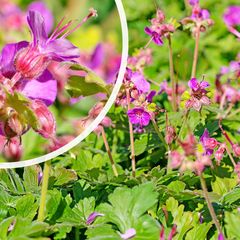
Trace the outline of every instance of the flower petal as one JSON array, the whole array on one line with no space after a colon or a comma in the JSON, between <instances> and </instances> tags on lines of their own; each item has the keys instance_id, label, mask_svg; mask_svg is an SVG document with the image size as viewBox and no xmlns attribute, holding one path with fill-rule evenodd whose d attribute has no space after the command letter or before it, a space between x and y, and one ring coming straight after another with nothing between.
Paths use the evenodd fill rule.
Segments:
<instances>
[{"instance_id":1,"label":"flower petal","mask_svg":"<svg viewBox=\"0 0 240 240\"><path fill-rule=\"evenodd\" d=\"M162 46L163 44L163 42L160 36L161 35L155 34L155 36L153 38L154 43L158 45L158 46Z\"/></svg>"},{"instance_id":2,"label":"flower petal","mask_svg":"<svg viewBox=\"0 0 240 240\"><path fill-rule=\"evenodd\" d=\"M3 75L4 76L8 78L12 78L16 71L15 69L14 62L16 54L19 50L28 46L28 42L24 41L21 42L12 44L7 44L2 50L0 61L1 71Z\"/></svg>"},{"instance_id":3,"label":"flower petal","mask_svg":"<svg viewBox=\"0 0 240 240\"><path fill-rule=\"evenodd\" d=\"M188 83L188 85L191 89L195 91L199 88L199 84L197 79L196 78L192 78Z\"/></svg>"},{"instance_id":4,"label":"flower petal","mask_svg":"<svg viewBox=\"0 0 240 240\"><path fill-rule=\"evenodd\" d=\"M36 99L41 100L48 106L52 104L55 100L57 95L57 82L52 76L49 71L46 70L37 80L23 80L21 83L20 87L21 91L23 94L31 99Z\"/></svg>"},{"instance_id":5,"label":"flower petal","mask_svg":"<svg viewBox=\"0 0 240 240\"><path fill-rule=\"evenodd\" d=\"M61 38L49 42L46 47L44 51L45 52L49 54L52 58L53 60L60 61L69 61L75 58L76 58L80 57L80 53L78 48L74 46L71 42L66 39L62 38Z\"/></svg>"},{"instance_id":6,"label":"flower petal","mask_svg":"<svg viewBox=\"0 0 240 240\"><path fill-rule=\"evenodd\" d=\"M88 217L86 221L86 224L89 225L93 223L97 217L102 216L103 216L105 215L97 212L92 212L94 213L91 213Z\"/></svg>"},{"instance_id":7,"label":"flower petal","mask_svg":"<svg viewBox=\"0 0 240 240\"><path fill-rule=\"evenodd\" d=\"M148 27L145 27L145 33L151 36L152 36L153 31Z\"/></svg>"},{"instance_id":8,"label":"flower petal","mask_svg":"<svg viewBox=\"0 0 240 240\"><path fill-rule=\"evenodd\" d=\"M46 29L44 19L42 15L39 12L35 11L31 11L31 9L28 13L27 20L32 33L33 41L35 47L37 44L44 45L47 39Z\"/></svg>"},{"instance_id":9,"label":"flower petal","mask_svg":"<svg viewBox=\"0 0 240 240\"><path fill-rule=\"evenodd\" d=\"M43 16L46 29L46 33L49 34L52 30L54 23L54 18L51 11L48 9L44 2L40 1L34 1L36 2L32 2L28 7L28 11L36 11L40 13Z\"/></svg>"},{"instance_id":10,"label":"flower petal","mask_svg":"<svg viewBox=\"0 0 240 240\"><path fill-rule=\"evenodd\" d=\"M201 81L200 84L201 88L207 88L211 85L206 81Z\"/></svg>"},{"instance_id":11,"label":"flower petal","mask_svg":"<svg viewBox=\"0 0 240 240\"><path fill-rule=\"evenodd\" d=\"M131 228L127 230L124 234L120 234L120 235L123 240L127 240L133 238L136 234L136 230L133 228Z\"/></svg>"},{"instance_id":12,"label":"flower petal","mask_svg":"<svg viewBox=\"0 0 240 240\"><path fill-rule=\"evenodd\" d=\"M137 72L136 72L134 73L133 73L131 81L132 79L132 81L135 85L138 90L144 93L149 92L150 88L150 83L146 81L144 77L141 73Z\"/></svg>"},{"instance_id":13,"label":"flower petal","mask_svg":"<svg viewBox=\"0 0 240 240\"><path fill-rule=\"evenodd\" d=\"M91 62L89 67L92 69L94 69L98 67L103 63L104 57L104 51L103 46L102 44L98 44L95 49L91 57Z\"/></svg>"}]
</instances>

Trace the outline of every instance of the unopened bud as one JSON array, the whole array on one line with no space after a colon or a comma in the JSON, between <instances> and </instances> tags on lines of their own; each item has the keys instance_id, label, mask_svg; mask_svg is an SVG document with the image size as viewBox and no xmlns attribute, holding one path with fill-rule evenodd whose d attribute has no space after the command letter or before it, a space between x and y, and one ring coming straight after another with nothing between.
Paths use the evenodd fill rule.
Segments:
<instances>
[{"instance_id":1,"label":"unopened bud","mask_svg":"<svg viewBox=\"0 0 240 240\"><path fill-rule=\"evenodd\" d=\"M11 161L19 161L21 159L23 150L22 148L21 141L18 137L14 137L16 138L11 138L6 144L4 147L3 152L4 157Z\"/></svg>"},{"instance_id":2,"label":"unopened bud","mask_svg":"<svg viewBox=\"0 0 240 240\"><path fill-rule=\"evenodd\" d=\"M237 144L235 144L233 146L232 145L233 151L236 157L240 157L240 146Z\"/></svg>"},{"instance_id":3,"label":"unopened bud","mask_svg":"<svg viewBox=\"0 0 240 240\"><path fill-rule=\"evenodd\" d=\"M56 130L56 124L54 116L52 114L47 107L42 101L38 100L33 100L35 101L32 101L30 106L35 114L37 118L38 122L38 125L36 129L33 129L45 138L52 138L55 136Z\"/></svg>"}]
</instances>

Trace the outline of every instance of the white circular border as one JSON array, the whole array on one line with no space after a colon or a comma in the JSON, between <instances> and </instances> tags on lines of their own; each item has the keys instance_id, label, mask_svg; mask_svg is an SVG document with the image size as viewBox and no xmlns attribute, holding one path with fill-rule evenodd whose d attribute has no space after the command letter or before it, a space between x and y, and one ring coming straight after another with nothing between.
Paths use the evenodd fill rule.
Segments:
<instances>
[{"instance_id":1,"label":"white circular border","mask_svg":"<svg viewBox=\"0 0 240 240\"><path fill-rule=\"evenodd\" d=\"M87 129L83 131L80 135L70 142L64 146L57 150L43 156L28 160L18 162L6 163L0 163L0 169L15 168L25 167L41 163L47 161L56 157L66 152L74 147L87 137L101 122L114 103L123 81L124 76L127 65L128 51L128 29L126 17L123 5L121 0L115 0L120 18L121 25L122 31L122 56L120 69L117 80L110 97L103 109L94 121L89 125Z\"/></svg>"}]
</instances>

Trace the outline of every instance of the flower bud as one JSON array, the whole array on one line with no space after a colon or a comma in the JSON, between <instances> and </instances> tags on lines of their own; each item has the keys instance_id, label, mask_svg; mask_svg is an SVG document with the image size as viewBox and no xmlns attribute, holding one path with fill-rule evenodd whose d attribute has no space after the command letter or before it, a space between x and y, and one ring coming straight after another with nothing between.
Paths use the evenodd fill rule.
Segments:
<instances>
[{"instance_id":1,"label":"flower bud","mask_svg":"<svg viewBox=\"0 0 240 240\"><path fill-rule=\"evenodd\" d=\"M175 128L171 126L167 126L166 131L166 133L165 140L168 145L171 144L176 137L176 135Z\"/></svg>"},{"instance_id":2,"label":"flower bud","mask_svg":"<svg viewBox=\"0 0 240 240\"><path fill-rule=\"evenodd\" d=\"M52 114L47 107L42 101L38 100L35 100L31 102L30 106L36 116L38 121L38 125L36 129L33 129L45 138L52 138L55 136L56 130L56 124L54 116Z\"/></svg>"},{"instance_id":3,"label":"flower bud","mask_svg":"<svg viewBox=\"0 0 240 240\"><path fill-rule=\"evenodd\" d=\"M233 151L236 157L240 157L240 146L237 144L235 144L233 146L232 145Z\"/></svg>"},{"instance_id":4,"label":"flower bud","mask_svg":"<svg viewBox=\"0 0 240 240\"><path fill-rule=\"evenodd\" d=\"M97 103L89 112L89 117L93 118L94 119L99 115L102 110L104 106L104 103L100 102L101 103Z\"/></svg>"},{"instance_id":5,"label":"flower bud","mask_svg":"<svg viewBox=\"0 0 240 240\"><path fill-rule=\"evenodd\" d=\"M208 138L204 140L204 147L209 149L213 149L217 147L218 143L218 141L216 139L212 138Z\"/></svg>"},{"instance_id":6,"label":"flower bud","mask_svg":"<svg viewBox=\"0 0 240 240\"><path fill-rule=\"evenodd\" d=\"M163 23L165 19L165 14L163 12L163 10L162 12L159 8L157 11L156 18L157 19L159 23Z\"/></svg>"},{"instance_id":7,"label":"flower bud","mask_svg":"<svg viewBox=\"0 0 240 240\"><path fill-rule=\"evenodd\" d=\"M183 156L177 151L173 151L170 153L171 163L171 167L174 169L179 168L183 161Z\"/></svg>"},{"instance_id":8,"label":"flower bud","mask_svg":"<svg viewBox=\"0 0 240 240\"><path fill-rule=\"evenodd\" d=\"M17 55L15 59L15 65L17 72L21 73L22 77L26 78L27 79L31 79L39 77L42 73L47 67L49 63L49 61L48 57L41 53L35 48L34 48L30 46L29 47L22 49Z\"/></svg>"},{"instance_id":9,"label":"flower bud","mask_svg":"<svg viewBox=\"0 0 240 240\"><path fill-rule=\"evenodd\" d=\"M3 152L4 157L11 161L19 161L21 159L23 151L20 138L16 137L15 138L11 138L6 144L4 147Z\"/></svg>"},{"instance_id":10,"label":"flower bud","mask_svg":"<svg viewBox=\"0 0 240 240\"><path fill-rule=\"evenodd\" d=\"M215 153L215 157L217 161L217 165L220 165L220 163L223 158L225 150L225 144L221 144L219 148Z\"/></svg>"},{"instance_id":11,"label":"flower bud","mask_svg":"<svg viewBox=\"0 0 240 240\"><path fill-rule=\"evenodd\" d=\"M27 129L27 125L21 122L20 118L18 113L15 112L11 114L7 120L4 125L4 132L7 137L11 138L17 136L21 136Z\"/></svg>"}]
</instances>

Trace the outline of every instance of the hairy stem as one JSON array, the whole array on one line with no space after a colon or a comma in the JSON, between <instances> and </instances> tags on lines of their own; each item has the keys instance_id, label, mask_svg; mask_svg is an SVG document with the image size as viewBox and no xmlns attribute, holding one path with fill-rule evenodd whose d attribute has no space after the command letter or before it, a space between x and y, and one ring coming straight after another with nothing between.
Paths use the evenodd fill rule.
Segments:
<instances>
[{"instance_id":1,"label":"hairy stem","mask_svg":"<svg viewBox=\"0 0 240 240\"><path fill-rule=\"evenodd\" d=\"M101 132L102 132L102 136L106 150L108 154L111 164L113 172L116 177L118 176L118 172L114 161L112 156L111 152L107 139L106 134L104 128L103 126Z\"/></svg>"},{"instance_id":2,"label":"hairy stem","mask_svg":"<svg viewBox=\"0 0 240 240\"><path fill-rule=\"evenodd\" d=\"M203 191L204 197L206 201L210 214L215 225L218 231L218 233L223 235L219 222L216 215L213 207L209 197L207 188L205 180L203 176L201 174L200 176L201 186Z\"/></svg>"},{"instance_id":3,"label":"hairy stem","mask_svg":"<svg viewBox=\"0 0 240 240\"><path fill-rule=\"evenodd\" d=\"M129 118L129 128L130 140L131 154L132 170L132 176L135 177L136 175L136 165L135 156L134 139L133 126ZM129 89L126 89L127 103L127 107L129 111L131 108L130 103L131 105L130 94Z\"/></svg>"},{"instance_id":4,"label":"hairy stem","mask_svg":"<svg viewBox=\"0 0 240 240\"><path fill-rule=\"evenodd\" d=\"M197 27L196 34L195 44L194 55L192 68L192 72L191 77L194 78L196 77L196 72L198 59L199 47L200 33L200 29L201 28Z\"/></svg>"},{"instance_id":5,"label":"hairy stem","mask_svg":"<svg viewBox=\"0 0 240 240\"><path fill-rule=\"evenodd\" d=\"M39 209L38 216L37 220L40 221L44 221L45 217L46 202L47 192L48 188L49 176L51 165L51 161L46 161L44 164L43 178L41 191L40 204Z\"/></svg>"},{"instance_id":6,"label":"hairy stem","mask_svg":"<svg viewBox=\"0 0 240 240\"><path fill-rule=\"evenodd\" d=\"M236 163L234 159L228 146L227 147L227 143L225 149L226 147L226 151L235 169L236 166Z\"/></svg>"},{"instance_id":7,"label":"hairy stem","mask_svg":"<svg viewBox=\"0 0 240 240\"><path fill-rule=\"evenodd\" d=\"M172 89L172 103L173 111L177 111L177 103L176 88L177 90L176 84L174 72L174 68L173 57L172 45L171 36L168 37L169 54L169 60L170 74Z\"/></svg>"}]
</instances>

